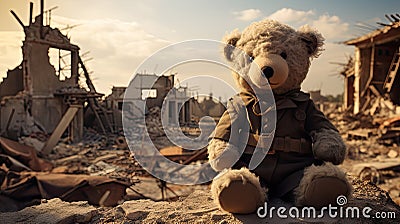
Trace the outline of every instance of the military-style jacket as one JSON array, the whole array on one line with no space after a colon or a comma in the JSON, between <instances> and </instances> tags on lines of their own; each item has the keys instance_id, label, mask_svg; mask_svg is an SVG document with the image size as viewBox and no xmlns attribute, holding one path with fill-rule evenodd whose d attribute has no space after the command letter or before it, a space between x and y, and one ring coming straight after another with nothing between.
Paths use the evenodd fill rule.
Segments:
<instances>
[{"instance_id":1,"label":"military-style jacket","mask_svg":"<svg viewBox=\"0 0 400 224\"><path fill-rule=\"evenodd\" d=\"M276 128L272 144L266 156L254 171L264 185L269 188L269 194L273 196L280 197L286 194L297 187L303 175L303 169L317 162L313 155L312 148L312 140L310 134L311 131L323 128L337 130L324 115L323 113L316 108L309 95L303 92L299 88L282 95L274 95L276 108ZM259 102L253 93L246 92L242 92L230 99L227 106L227 110L222 116L214 132L214 138L221 139L240 148L245 148L244 152L239 160L232 168L248 167L251 158L255 150L260 150L260 148L256 148L259 137L262 132L261 121L263 112L260 109Z\"/></svg>"}]
</instances>

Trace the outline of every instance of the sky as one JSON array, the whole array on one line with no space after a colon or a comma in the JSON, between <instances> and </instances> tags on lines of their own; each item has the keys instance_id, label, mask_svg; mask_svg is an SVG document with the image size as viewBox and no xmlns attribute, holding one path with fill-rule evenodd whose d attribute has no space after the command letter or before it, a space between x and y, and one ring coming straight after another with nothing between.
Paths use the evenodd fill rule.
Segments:
<instances>
[{"instance_id":1,"label":"sky","mask_svg":"<svg viewBox=\"0 0 400 224\"><path fill-rule=\"evenodd\" d=\"M313 60L308 76L301 86L304 91L321 90L324 95L330 94L335 95L343 92L343 80L339 74L341 67L354 52L354 47L341 44L342 42L370 32L365 26L379 27L375 22L386 22L385 14L398 13L400 4L395 0L366 1L360 0L345 1L341 0L332 1L324 0L259 0L240 1L236 0L205 1L153 0L140 1L126 0L68 0L45 0L45 10L56 7L52 12L50 26L59 28L71 38L71 42L79 46L82 54L87 52L84 58L89 59L85 65L91 72L91 76L98 91L106 94L110 93L112 86L127 86L136 72L161 73L162 66L155 63L149 68L143 69L142 62L155 53L170 45L196 39L220 41L225 34L237 28L241 31L252 22L267 18L275 19L297 29L306 23L319 30L325 38L325 50L319 58ZM24 23L28 24L29 0L0 0L0 79L6 76L6 72L20 64L22 56L21 47L24 36L22 28L8 10L14 10ZM228 69L209 64L197 62L175 66L170 72L175 73L179 84L189 86L189 90L203 95L213 91L215 97L229 98L232 94L232 88L223 87L211 78L196 79L192 77L203 75L223 80L230 86L235 85ZM34 15L38 15L40 7L38 0L34 0ZM73 26L72 30L67 28Z\"/></svg>"}]
</instances>

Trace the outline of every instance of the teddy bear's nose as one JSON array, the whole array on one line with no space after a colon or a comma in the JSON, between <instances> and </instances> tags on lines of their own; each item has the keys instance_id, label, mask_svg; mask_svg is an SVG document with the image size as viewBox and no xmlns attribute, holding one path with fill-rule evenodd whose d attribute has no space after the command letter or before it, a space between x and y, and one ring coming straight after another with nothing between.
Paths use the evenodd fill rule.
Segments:
<instances>
[{"instance_id":1,"label":"teddy bear's nose","mask_svg":"<svg viewBox=\"0 0 400 224\"><path fill-rule=\"evenodd\" d=\"M267 79L271 78L273 76L274 72L273 68L269 66L265 67L262 69L262 71L264 75Z\"/></svg>"}]
</instances>

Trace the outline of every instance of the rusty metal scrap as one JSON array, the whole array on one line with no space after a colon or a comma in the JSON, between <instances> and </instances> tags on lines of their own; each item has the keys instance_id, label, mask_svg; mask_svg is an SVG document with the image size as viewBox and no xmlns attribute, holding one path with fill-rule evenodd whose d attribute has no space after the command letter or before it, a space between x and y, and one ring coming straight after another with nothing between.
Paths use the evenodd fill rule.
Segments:
<instances>
[{"instance_id":1,"label":"rusty metal scrap","mask_svg":"<svg viewBox=\"0 0 400 224\"><path fill-rule=\"evenodd\" d=\"M105 206L113 206L117 205L119 201L123 200L126 194L126 190L132 183L122 181L106 176L99 176L68 174L60 174L55 170L62 171L60 166L55 169L51 173L42 171L48 171L52 169L51 163L37 157L35 149L5 138L0 138L3 151L6 155L0 155L0 194L3 199L10 202L10 208L20 209L38 199L42 199L59 198L65 201L87 201L91 204ZM105 164L102 160L112 159L116 160L115 156L109 156L97 157L96 162ZM64 163L72 162L64 159ZM84 157L81 153L76 156ZM64 172L68 169L64 166Z\"/></svg>"},{"instance_id":2,"label":"rusty metal scrap","mask_svg":"<svg viewBox=\"0 0 400 224\"><path fill-rule=\"evenodd\" d=\"M12 157L30 168L31 170L36 171L47 171L51 170L53 166L51 163L40 158L38 158L36 150L32 147L26 146L19 143L15 141L1 137L0 138L0 144L2 148L3 153Z\"/></svg>"},{"instance_id":3,"label":"rusty metal scrap","mask_svg":"<svg viewBox=\"0 0 400 224\"><path fill-rule=\"evenodd\" d=\"M96 205L109 206L113 206L117 205L119 201L123 200L126 191L125 191L129 184L123 182L100 176L75 175L61 174L55 174L32 172L23 172L19 173L11 171L6 171L1 169L2 177L1 194L18 201L30 201L36 199L43 199L59 198L65 201L87 201L91 204Z\"/></svg>"}]
</instances>

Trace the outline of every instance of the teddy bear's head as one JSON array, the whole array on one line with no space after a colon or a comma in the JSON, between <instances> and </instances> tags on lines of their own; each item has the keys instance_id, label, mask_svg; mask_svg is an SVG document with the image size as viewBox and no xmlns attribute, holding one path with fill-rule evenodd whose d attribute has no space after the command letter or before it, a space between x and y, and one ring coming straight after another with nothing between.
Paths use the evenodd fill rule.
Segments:
<instances>
[{"instance_id":1,"label":"teddy bear's head","mask_svg":"<svg viewBox=\"0 0 400 224\"><path fill-rule=\"evenodd\" d=\"M250 91L262 91L266 89L271 88L274 93L281 94L300 87L308 72L311 59L318 57L322 49L324 38L315 30L306 25L302 27L297 31L289 26L273 20L265 19L258 22L254 22L240 33L237 29L224 37L224 43L226 43L224 50L224 54L228 61L232 62L235 68L234 77L240 88Z\"/></svg>"}]
</instances>

